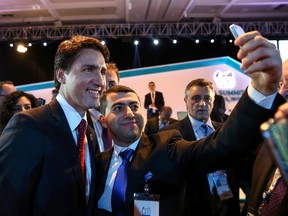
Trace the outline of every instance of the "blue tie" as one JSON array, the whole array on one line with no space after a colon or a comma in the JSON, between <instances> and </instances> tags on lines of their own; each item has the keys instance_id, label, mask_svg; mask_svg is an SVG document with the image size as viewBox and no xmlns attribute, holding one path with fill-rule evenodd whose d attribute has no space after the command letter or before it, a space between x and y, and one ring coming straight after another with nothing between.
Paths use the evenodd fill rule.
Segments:
<instances>
[{"instance_id":1,"label":"blue tie","mask_svg":"<svg viewBox=\"0 0 288 216\"><path fill-rule=\"evenodd\" d=\"M119 154L122 159L122 163L118 169L114 184L112 191L112 211L114 216L124 216L125 198L127 183L127 169L129 164L129 160L132 155L134 151L135 150L129 149L128 149L124 151L119 153Z\"/></svg>"},{"instance_id":2,"label":"blue tie","mask_svg":"<svg viewBox=\"0 0 288 216\"><path fill-rule=\"evenodd\" d=\"M202 124L201 126L204 130L204 137L206 137L210 134L208 133L209 131L209 126L206 124Z\"/></svg>"}]
</instances>

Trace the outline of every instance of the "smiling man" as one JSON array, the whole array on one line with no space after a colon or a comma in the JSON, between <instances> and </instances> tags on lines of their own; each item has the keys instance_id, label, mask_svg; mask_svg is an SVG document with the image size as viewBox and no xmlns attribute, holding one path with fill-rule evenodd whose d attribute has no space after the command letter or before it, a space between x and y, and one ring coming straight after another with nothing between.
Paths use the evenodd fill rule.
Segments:
<instances>
[{"instance_id":1,"label":"smiling man","mask_svg":"<svg viewBox=\"0 0 288 216\"><path fill-rule=\"evenodd\" d=\"M96 138L93 130L87 127L85 113L90 108L95 108L105 86L106 64L109 57L109 50L96 39L80 36L75 36L69 40L63 41L59 46L55 58L54 67L55 87L60 90L58 96L48 104L41 107L16 114L7 125L0 138L0 215L20 216L55 215L86 216L93 215L95 184L95 166L94 151Z\"/></svg>"},{"instance_id":2,"label":"smiling man","mask_svg":"<svg viewBox=\"0 0 288 216\"><path fill-rule=\"evenodd\" d=\"M134 194L148 192L160 195L159 204L159 216L172 216L181 215L182 206L178 205L181 201L179 198L183 189L183 182L192 174L196 176L200 174L213 172L224 168L233 162L235 162L256 149L262 139L259 129L260 124L274 115L275 109L283 100L282 96L276 95L281 75L281 60L279 52L269 41L257 32L249 32L237 38L235 44L242 47L237 56L243 61L241 67L252 78L252 82L248 87L226 122L221 128L206 138L195 141L184 141L177 130L165 131L148 136L142 133L144 119L139 98L135 91L125 86L115 86L103 93L100 102L101 113L103 113L105 123L110 130L114 143L113 147L97 156L97 179L96 202L98 206L96 215L105 215L130 216L134 215ZM201 95L201 99L195 98L199 103L210 102L211 98ZM203 108L201 116L209 116ZM158 211L152 206L145 209ZM147 190L146 182L151 190Z\"/></svg>"}]
</instances>

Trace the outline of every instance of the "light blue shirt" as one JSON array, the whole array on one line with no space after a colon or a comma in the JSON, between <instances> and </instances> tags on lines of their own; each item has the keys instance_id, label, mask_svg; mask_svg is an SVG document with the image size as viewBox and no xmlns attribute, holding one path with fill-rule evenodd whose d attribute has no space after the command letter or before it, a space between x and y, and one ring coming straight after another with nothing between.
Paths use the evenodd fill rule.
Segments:
<instances>
[{"instance_id":1,"label":"light blue shirt","mask_svg":"<svg viewBox=\"0 0 288 216\"><path fill-rule=\"evenodd\" d=\"M122 163L122 158L118 156L120 152L124 151L127 149L131 149L135 150L137 148L139 141L140 140L142 136L140 136L136 141L127 147L121 147L117 145L114 142L114 150L111 159L109 168L105 185L104 193L102 195L98 203L98 207L106 210L112 212L112 206L111 201L112 195L112 191L114 184L115 178L117 174L117 171L119 167ZM130 161L132 158L131 156Z\"/></svg>"}]
</instances>

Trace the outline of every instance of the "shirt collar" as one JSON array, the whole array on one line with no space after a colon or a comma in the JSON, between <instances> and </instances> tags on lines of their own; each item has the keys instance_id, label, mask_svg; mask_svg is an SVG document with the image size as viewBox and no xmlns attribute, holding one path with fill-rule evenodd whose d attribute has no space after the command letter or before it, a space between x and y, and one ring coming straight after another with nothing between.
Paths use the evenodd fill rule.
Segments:
<instances>
[{"instance_id":1,"label":"shirt collar","mask_svg":"<svg viewBox=\"0 0 288 216\"><path fill-rule=\"evenodd\" d=\"M140 138L141 140L142 134L137 140L128 146L127 147L123 147L119 146L114 143L114 153L118 158L118 154L121 152L126 150L127 149L131 149L135 151L136 147L137 148Z\"/></svg>"},{"instance_id":2,"label":"shirt collar","mask_svg":"<svg viewBox=\"0 0 288 216\"><path fill-rule=\"evenodd\" d=\"M56 98L64 112L66 118L71 131L74 131L77 127L82 119L82 116L69 104L61 94L58 94ZM86 121L86 112L84 118Z\"/></svg>"},{"instance_id":3,"label":"shirt collar","mask_svg":"<svg viewBox=\"0 0 288 216\"><path fill-rule=\"evenodd\" d=\"M197 131L205 122L202 122L192 117L188 114L188 116L194 130L195 131ZM207 122L206 123L208 126L214 129L213 124L212 126L212 122L210 118L211 117L209 117Z\"/></svg>"}]
</instances>

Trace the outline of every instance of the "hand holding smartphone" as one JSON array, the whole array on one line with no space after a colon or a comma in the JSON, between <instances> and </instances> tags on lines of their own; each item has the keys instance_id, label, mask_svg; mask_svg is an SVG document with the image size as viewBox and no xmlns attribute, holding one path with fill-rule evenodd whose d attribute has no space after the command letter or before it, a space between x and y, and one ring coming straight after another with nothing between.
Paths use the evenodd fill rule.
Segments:
<instances>
[{"instance_id":1,"label":"hand holding smartphone","mask_svg":"<svg viewBox=\"0 0 288 216\"><path fill-rule=\"evenodd\" d=\"M238 25L234 24L233 24L229 26L229 28L231 32L235 39L241 35L245 33L242 27Z\"/></svg>"}]
</instances>

